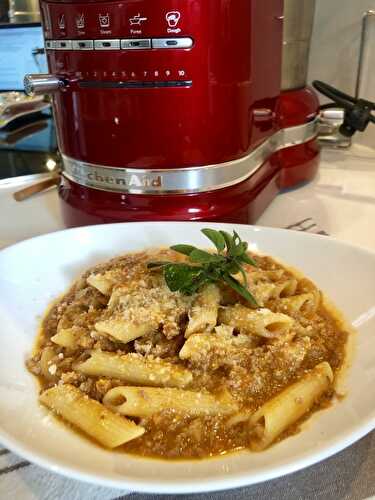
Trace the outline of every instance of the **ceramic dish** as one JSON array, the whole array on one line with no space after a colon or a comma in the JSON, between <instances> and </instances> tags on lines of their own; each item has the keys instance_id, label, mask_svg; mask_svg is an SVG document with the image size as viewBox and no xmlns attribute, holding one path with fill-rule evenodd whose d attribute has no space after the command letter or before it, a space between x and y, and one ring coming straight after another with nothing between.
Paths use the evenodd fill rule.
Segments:
<instances>
[{"instance_id":1,"label":"ceramic dish","mask_svg":"<svg viewBox=\"0 0 375 500\"><path fill-rule=\"evenodd\" d=\"M171 493L198 492L233 488L253 484L290 473L329 457L353 443L375 428L375 398L372 393L375 382L375 254L325 237L283 230L236 225L162 222L95 226L63 231L25 241L0 251L0 442L23 457L58 473L97 484L146 492ZM215 229L236 230L244 240L251 242L251 249L274 257L300 270L314 281L333 301L358 331L357 348L346 382L348 395L342 402L315 414L303 427L303 432L289 438L261 453L240 452L219 458L197 461L170 462L139 458L105 450L80 437L56 421L37 401L37 383L25 368L25 358L30 354L41 317L49 303L60 294L88 267L123 253L184 242L203 247L208 246L199 229L209 226Z\"/></svg>"}]
</instances>

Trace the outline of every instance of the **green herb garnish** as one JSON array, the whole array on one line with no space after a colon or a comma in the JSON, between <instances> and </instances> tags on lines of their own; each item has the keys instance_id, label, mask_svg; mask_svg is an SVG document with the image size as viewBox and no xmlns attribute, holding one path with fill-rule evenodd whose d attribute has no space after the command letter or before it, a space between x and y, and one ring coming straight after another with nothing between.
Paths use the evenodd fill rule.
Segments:
<instances>
[{"instance_id":1,"label":"green herb garnish","mask_svg":"<svg viewBox=\"0 0 375 500\"><path fill-rule=\"evenodd\" d=\"M254 306L258 306L257 301L248 289L247 276L242 264L248 264L257 267L257 263L247 254L248 243L242 241L239 235L234 231L232 235L224 231L218 231L211 229L203 229L202 233L215 245L218 253L210 253L190 245L175 245L170 249L189 257L191 263L155 262L147 264L149 269L162 269L166 283L170 290L174 292L178 291L186 295L191 295L195 293L204 285L211 283L224 282ZM242 274L243 284L232 275Z\"/></svg>"}]
</instances>

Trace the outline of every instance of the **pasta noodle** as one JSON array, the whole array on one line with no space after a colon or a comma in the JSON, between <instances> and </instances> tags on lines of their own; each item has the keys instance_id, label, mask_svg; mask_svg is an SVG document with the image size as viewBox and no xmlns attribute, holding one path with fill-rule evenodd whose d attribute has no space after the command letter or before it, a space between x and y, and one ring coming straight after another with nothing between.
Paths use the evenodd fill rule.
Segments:
<instances>
[{"instance_id":1,"label":"pasta noodle","mask_svg":"<svg viewBox=\"0 0 375 500\"><path fill-rule=\"evenodd\" d=\"M55 356L55 354L54 350L50 347L45 347L47 348L44 348L41 354L40 363L40 369L43 376L48 380L53 380L54 378L54 374L50 372L52 360Z\"/></svg>"},{"instance_id":2,"label":"pasta noodle","mask_svg":"<svg viewBox=\"0 0 375 500\"><path fill-rule=\"evenodd\" d=\"M193 416L202 416L223 415L232 414L238 409L234 402L229 400L219 399L210 394L199 392L186 391L177 389L167 389L136 387L116 387L108 392L103 399L103 403L110 408L124 415L136 417L149 417L167 408L179 412Z\"/></svg>"},{"instance_id":3,"label":"pasta noodle","mask_svg":"<svg viewBox=\"0 0 375 500\"><path fill-rule=\"evenodd\" d=\"M193 334L188 338L178 356L183 360L188 360L194 365L203 365L208 364L213 370L222 366L229 365L236 362L238 355L246 353L246 349L253 347L252 339L245 335L233 335L233 327L223 326L215 327L215 333Z\"/></svg>"},{"instance_id":4,"label":"pasta noodle","mask_svg":"<svg viewBox=\"0 0 375 500\"><path fill-rule=\"evenodd\" d=\"M303 310L307 313L312 314L316 311L319 305L320 297L317 293L313 293L311 292L280 299L280 310L294 316L298 314Z\"/></svg>"},{"instance_id":5,"label":"pasta noodle","mask_svg":"<svg viewBox=\"0 0 375 500\"><path fill-rule=\"evenodd\" d=\"M231 326L237 329L242 333L252 335L256 335L267 338L274 338L279 336L286 332L293 324L293 319L286 315L285 314L275 313L268 309L252 310L239 304L237 304L233 307L222 308L219 313L219 320L223 323Z\"/></svg>"},{"instance_id":6,"label":"pasta noodle","mask_svg":"<svg viewBox=\"0 0 375 500\"><path fill-rule=\"evenodd\" d=\"M240 449L262 450L298 431L299 422L334 398L338 380L346 363L348 330L340 319L331 312L320 292L312 282L268 257L248 253L258 266L244 264L238 279L243 282L245 275L256 303L250 303L225 281L206 283L190 295L171 291L165 269L158 262L198 264L171 250L162 249L121 256L87 271L49 311L43 321L35 352L26 363L29 370L38 377L41 385L40 402L65 421L93 438L106 449L119 447L126 453L172 459L218 456Z\"/></svg>"},{"instance_id":7,"label":"pasta noodle","mask_svg":"<svg viewBox=\"0 0 375 500\"><path fill-rule=\"evenodd\" d=\"M275 284L275 288L273 294L272 293L272 298L277 299L284 297L289 297L295 294L296 292L298 283L296 279L293 278L285 281L279 284Z\"/></svg>"},{"instance_id":8,"label":"pasta noodle","mask_svg":"<svg viewBox=\"0 0 375 500\"><path fill-rule=\"evenodd\" d=\"M69 348L74 348L76 345L81 334L79 330L72 328L65 329L61 328L51 339L51 341L58 345L62 347Z\"/></svg>"},{"instance_id":9,"label":"pasta noodle","mask_svg":"<svg viewBox=\"0 0 375 500\"><path fill-rule=\"evenodd\" d=\"M166 387L177 387L182 388L188 386L191 382L193 377L190 371L178 366L158 360L151 360L145 359L141 356L136 354L120 355L96 350L91 352L90 359L76 365L76 370L87 375L96 377L103 376L123 380L135 384L142 384L147 386Z\"/></svg>"},{"instance_id":10,"label":"pasta noodle","mask_svg":"<svg viewBox=\"0 0 375 500\"><path fill-rule=\"evenodd\" d=\"M199 332L212 331L217 323L217 318L220 301L220 291L216 285L207 285L204 289L197 297L193 304L189 317L189 321L186 329L185 336L187 338L194 333Z\"/></svg>"},{"instance_id":11,"label":"pasta noodle","mask_svg":"<svg viewBox=\"0 0 375 500\"><path fill-rule=\"evenodd\" d=\"M110 295L110 293L114 283L113 282L108 276L99 274L91 274L87 279L87 283L95 288L103 294L106 295Z\"/></svg>"},{"instance_id":12,"label":"pasta noodle","mask_svg":"<svg viewBox=\"0 0 375 500\"><path fill-rule=\"evenodd\" d=\"M95 329L100 333L108 335L120 342L126 344L157 329L157 325L152 322L141 322L137 323L120 319L110 319L95 323Z\"/></svg>"},{"instance_id":13,"label":"pasta noodle","mask_svg":"<svg viewBox=\"0 0 375 500\"><path fill-rule=\"evenodd\" d=\"M110 411L103 405L89 398L78 389L70 385L58 385L43 392L40 396L40 402L48 407L67 421L92 437L103 445L109 448L114 448L139 437L144 433L144 428Z\"/></svg>"},{"instance_id":14,"label":"pasta noodle","mask_svg":"<svg viewBox=\"0 0 375 500\"><path fill-rule=\"evenodd\" d=\"M255 450L261 450L267 447L289 427L296 422L310 410L314 404L331 386L334 378L332 370L328 363L324 362L317 366L303 377L297 382L283 391L274 398L264 404L249 420L249 424L253 429L251 440L251 447Z\"/></svg>"}]
</instances>

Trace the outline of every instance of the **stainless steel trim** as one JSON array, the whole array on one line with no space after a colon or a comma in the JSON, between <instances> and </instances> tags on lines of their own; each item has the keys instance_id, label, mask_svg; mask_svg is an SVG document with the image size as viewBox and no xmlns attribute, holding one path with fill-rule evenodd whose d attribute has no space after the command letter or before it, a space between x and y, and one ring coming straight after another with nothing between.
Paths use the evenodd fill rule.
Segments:
<instances>
[{"instance_id":1,"label":"stainless steel trim","mask_svg":"<svg viewBox=\"0 0 375 500\"><path fill-rule=\"evenodd\" d=\"M120 39L107 39L105 40L94 40L94 46L95 50L119 50L120 48Z\"/></svg>"},{"instance_id":2,"label":"stainless steel trim","mask_svg":"<svg viewBox=\"0 0 375 500\"><path fill-rule=\"evenodd\" d=\"M318 140L321 145L337 148L348 148L351 146L352 142L351 138L344 137L340 132L340 128L343 123L345 115L345 109L333 108L321 111L319 119L319 133Z\"/></svg>"},{"instance_id":3,"label":"stainless steel trim","mask_svg":"<svg viewBox=\"0 0 375 500\"><path fill-rule=\"evenodd\" d=\"M198 193L216 190L237 184L245 180L255 173L271 155L282 149L302 144L314 139L317 135L318 129L318 119L303 125L280 130L245 157L237 160L214 165L185 168L161 169L157 170L111 167L86 163L63 155L63 175L69 179L81 185L100 190L122 193L156 195Z\"/></svg>"},{"instance_id":4,"label":"stainless steel trim","mask_svg":"<svg viewBox=\"0 0 375 500\"><path fill-rule=\"evenodd\" d=\"M314 21L316 0L284 0L284 23L283 46L282 85L282 90L289 90L301 88L306 85L310 50L311 39Z\"/></svg>"},{"instance_id":5,"label":"stainless steel trim","mask_svg":"<svg viewBox=\"0 0 375 500\"><path fill-rule=\"evenodd\" d=\"M72 50L72 40L55 40L53 43L54 46L52 47L56 50Z\"/></svg>"},{"instance_id":6,"label":"stainless steel trim","mask_svg":"<svg viewBox=\"0 0 375 500\"><path fill-rule=\"evenodd\" d=\"M121 48L127 50L134 50L151 49L151 39L145 38L143 39L122 39L121 42Z\"/></svg>"},{"instance_id":7,"label":"stainless steel trim","mask_svg":"<svg viewBox=\"0 0 375 500\"><path fill-rule=\"evenodd\" d=\"M55 42L56 44L55 40L46 40L45 43L45 47L48 51L49 50L55 49Z\"/></svg>"},{"instance_id":8,"label":"stainless steel trim","mask_svg":"<svg viewBox=\"0 0 375 500\"><path fill-rule=\"evenodd\" d=\"M94 44L93 40L73 40L72 42L72 46L73 50L94 50Z\"/></svg>"},{"instance_id":9,"label":"stainless steel trim","mask_svg":"<svg viewBox=\"0 0 375 500\"><path fill-rule=\"evenodd\" d=\"M60 79L56 76L51 74L29 74L24 76L24 85L25 93L30 96L39 95L49 94L57 91L64 86L64 81Z\"/></svg>"},{"instance_id":10,"label":"stainless steel trim","mask_svg":"<svg viewBox=\"0 0 375 500\"><path fill-rule=\"evenodd\" d=\"M193 39L189 37L183 37L179 38L152 38L152 47L155 49L184 49L191 48L194 43Z\"/></svg>"},{"instance_id":11,"label":"stainless steel trim","mask_svg":"<svg viewBox=\"0 0 375 500\"><path fill-rule=\"evenodd\" d=\"M369 10L363 14L362 27L360 53L358 67L358 72L357 77L355 98L359 98L363 82L363 77L365 61L365 53L368 45L370 44L369 39L369 26L370 18L375 16L375 10Z\"/></svg>"}]
</instances>

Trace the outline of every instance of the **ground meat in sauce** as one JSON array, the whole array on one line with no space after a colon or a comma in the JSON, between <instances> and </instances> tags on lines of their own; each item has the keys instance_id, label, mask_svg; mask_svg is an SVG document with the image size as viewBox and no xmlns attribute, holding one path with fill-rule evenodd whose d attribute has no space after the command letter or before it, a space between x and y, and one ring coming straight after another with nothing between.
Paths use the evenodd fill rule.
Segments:
<instances>
[{"instance_id":1,"label":"ground meat in sauce","mask_svg":"<svg viewBox=\"0 0 375 500\"><path fill-rule=\"evenodd\" d=\"M242 410L255 411L264 403L322 361L327 361L336 373L343 364L347 334L330 312L326 310L320 301L316 310L307 309L294 316L295 321L293 334L283 338L269 340L254 338L248 347L231 349L229 358L222 352L215 362L193 363L179 358L179 353L185 341L184 333L188 319L188 301L175 297L178 316L172 316L169 328L162 323L152 332L126 344L95 331L95 323L108 314L108 304L111 295L105 295L86 282L87 278L94 273L99 274L111 273L112 292L120 287L127 287L142 280L146 283L146 288L160 283L160 277L152 276L145 265L151 260L184 260L166 249L158 252L133 254L118 258L88 271L65 296L53 305L43 322L35 353L27 362L28 369L39 378L42 390L57 384L72 384L90 397L100 402L110 389L123 385L131 385L117 379L89 377L75 371L76 363L88 358L92 349L121 354L134 352L145 357L150 356L183 366L191 370L194 378L188 390L206 390L216 394L226 389ZM147 430L144 435L122 447L124 451L140 455L170 458L204 457L221 454L248 447L250 429L243 423L230 427L226 426L227 417L189 417L166 408L151 417L134 420ZM266 295L279 285L295 277L292 273L267 257L252 256L258 261L257 280L254 293L262 289L262 284L267 283L260 297L264 306L274 311L283 311L282 299ZM59 329L71 329L77 340L73 347L61 347L50 340ZM312 293L319 298L320 294L309 280L299 279L295 294ZM222 306L245 301L223 286L221 290ZM313 411L327 406L335 394L331 390L316 405ZM298 425L289 429L285 436L297 431ZM249 267L248 272L251 287L251 279L254 269ZM214 350L209 356L215 356Z\"/></svg>"}]
</instances>

